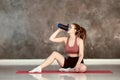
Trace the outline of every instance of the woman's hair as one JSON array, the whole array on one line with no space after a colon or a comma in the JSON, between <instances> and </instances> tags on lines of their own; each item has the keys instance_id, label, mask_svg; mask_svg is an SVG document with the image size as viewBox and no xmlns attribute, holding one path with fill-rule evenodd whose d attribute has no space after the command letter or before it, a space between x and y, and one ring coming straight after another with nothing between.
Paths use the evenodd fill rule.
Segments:
<instances>
[{"instance_id":1,"label":"woman's hair","mask_svg":"<svg viewBox=\"0 0 120 80\"><path fill-rule=\"evenodd\" d=\"M81 38L81 40L82 38L85 43L86 35L86 30L82 27L75 23L71 23L74 25L75 25L75 30L76 30L75 34L76 36Z\"/></svg>"}]
</instances>

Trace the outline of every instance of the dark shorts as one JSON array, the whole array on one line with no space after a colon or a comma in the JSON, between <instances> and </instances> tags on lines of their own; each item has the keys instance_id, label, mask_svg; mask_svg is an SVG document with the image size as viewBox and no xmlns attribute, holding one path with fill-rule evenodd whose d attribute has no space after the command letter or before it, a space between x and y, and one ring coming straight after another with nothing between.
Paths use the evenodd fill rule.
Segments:
<instances>
[{"instance_id":1,"label":"dark shorts","mask_svg":"<svg viewBox=\"0 0 120 80\"><path fill-rule=\"evenodd\" d=\"M80 57L69 57L65 58L64 66L61 68L74 68L76 65L79 58ZM84 63L83 59L81 62L82 63Z\"/></svg>"}]
</instances>

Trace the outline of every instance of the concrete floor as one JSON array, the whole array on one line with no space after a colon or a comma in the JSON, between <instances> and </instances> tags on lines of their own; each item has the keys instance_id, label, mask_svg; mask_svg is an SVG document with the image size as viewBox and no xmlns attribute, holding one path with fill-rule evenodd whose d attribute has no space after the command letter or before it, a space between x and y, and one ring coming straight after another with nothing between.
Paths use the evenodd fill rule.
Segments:
<instances>
[{"instance_id":1,"label":"concrete floor","mask_svg":"<svg viewBox=\"0 0 120 80\"><path fill-rule=\"evenodd\" d=\"M9 66L11 65L7 66L2 66L4 65L0 66L0 80L120 80L120 65L88 65L88 69L91 70L109 70L113 72L112 74L87 74L83 73L77 74L31 74L33 75L27 74L16 74L16 71L21 70L30 70L34 68L35 66L36 68L36 65L34 66L29 65L15 66L16 65L12 66L13 65ZM59 69L59 66L55 65L52 65L44 69L47 70L52 70L50 69L54 70Z\"/></svg>"}]
</instances>

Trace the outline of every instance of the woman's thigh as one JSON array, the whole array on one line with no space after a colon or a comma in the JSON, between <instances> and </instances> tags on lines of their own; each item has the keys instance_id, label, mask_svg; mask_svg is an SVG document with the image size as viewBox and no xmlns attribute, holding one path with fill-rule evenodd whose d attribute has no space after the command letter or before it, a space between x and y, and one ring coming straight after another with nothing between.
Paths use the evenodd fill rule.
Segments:
<instances>
[{"instance_id":1,"label":"woman's thigh","mask_svg":"<svg viewBox=\"0 0 120 80\"><path fill-rule=\"evenodd\" d=\"M54 51L53 54L55 57L55 61L56 59L58 63L62 68L64 66L64 62L65 60L64 56L59 53L60 52Z\"/></svg>"}]
</instances>

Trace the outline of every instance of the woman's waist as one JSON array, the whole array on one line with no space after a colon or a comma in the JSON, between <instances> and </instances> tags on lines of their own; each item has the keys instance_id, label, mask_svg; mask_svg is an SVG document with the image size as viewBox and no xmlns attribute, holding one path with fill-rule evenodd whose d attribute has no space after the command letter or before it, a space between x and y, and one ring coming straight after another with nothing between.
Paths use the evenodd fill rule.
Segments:
<instances>
[{"instance_id":1,"label":"woman's waist","mask_svg":"<svg viewBox=\"0 0 120 80\"><path fill-rule=\"evenodd\" d=\"M79 57L79 54L71 53L70 54L69 52L68 57Z\"/></svg>"}]
</instances>

